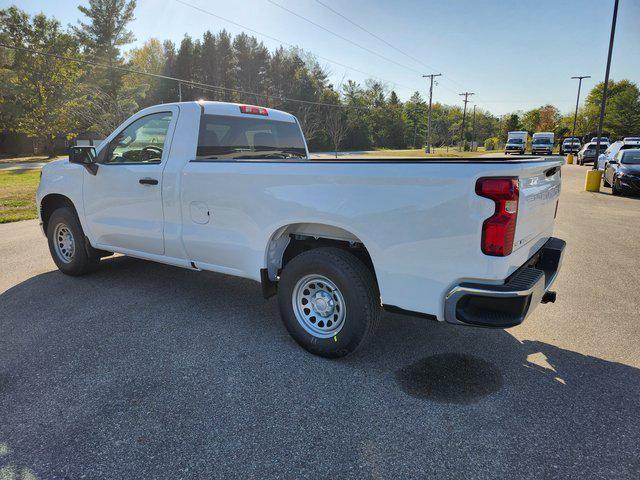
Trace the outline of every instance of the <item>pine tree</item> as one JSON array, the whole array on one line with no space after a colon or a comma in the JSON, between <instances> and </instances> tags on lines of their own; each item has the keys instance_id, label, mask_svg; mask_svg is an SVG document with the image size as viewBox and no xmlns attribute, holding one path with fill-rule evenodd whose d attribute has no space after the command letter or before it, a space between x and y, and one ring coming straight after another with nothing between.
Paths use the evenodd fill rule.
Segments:
<instances>
[{"instance_id":1,"label":"pine tree","mask_svg":"<svg viewBox=\"0 0 640 480\"><path fill-rule=\"evenodd\" d=\"M88 18L89 22L78 21L79 26L72 27L82 45L86 48L86 52L93 60L113 66L117 66L122 64L120 48L130 43L135 39L132 32L125 27L134 19L135 0L89 0L89 6L87 7L81 5L77 8ZM123 72L112 69L95 71L92 79L99 79L98 83L111 97L116 98L122 86Z\"/></svg>"}]
</instances>

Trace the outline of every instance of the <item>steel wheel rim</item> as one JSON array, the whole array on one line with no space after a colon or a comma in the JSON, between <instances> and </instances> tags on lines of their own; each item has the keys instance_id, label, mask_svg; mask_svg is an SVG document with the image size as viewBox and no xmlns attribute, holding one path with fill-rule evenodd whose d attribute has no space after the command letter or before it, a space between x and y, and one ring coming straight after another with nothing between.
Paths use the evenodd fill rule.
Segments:
<instances>
[{"instance_id":1,"label":"steel wheel rim","mask_svg":"<svg viewBox=\"0 0 640 480\"><path fill-rule=\"evenodd\" d=\"M346 306L343 295L334 283L326 277L318 274L312 274L303 277L297 282L293 290L292 297L293 310L298 322L308 333L317 338L331 338L338 334L344 325L346 314Z\"/></svg>"},{"instance_id":2,"label":"steel wheel rim","mask_svg":"<svg viewBox=\"0 0 640 480\"><path fill-rule=\"evenodd\" d=\"M54 232L54 247L57 255L60 260L65 263L70 263L73 259L76 247L73 234L68 226L62 223L56 225Z\"/></svg>"}]
</instances>

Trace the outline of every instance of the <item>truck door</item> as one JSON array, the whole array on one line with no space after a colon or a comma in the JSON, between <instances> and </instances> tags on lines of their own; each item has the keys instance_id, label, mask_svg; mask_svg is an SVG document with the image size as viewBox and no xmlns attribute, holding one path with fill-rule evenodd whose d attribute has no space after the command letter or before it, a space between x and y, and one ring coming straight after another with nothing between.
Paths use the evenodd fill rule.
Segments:
<instances>
[{"instance_id":1,"label":"truck door","mask_svg":"<svg viewBox=\"0 0 640 480\"><path fill-rule=\"evenodd\" d=\"M178 107L164 107L155 112L136 117L108 139L108 143L101 148L97 157L98 169L96 175L85 172L83 192L85 219L95 244L100 247L117 251L126 250L160 255L164 253L162 188L162 173L167 162L173 132L178 114Z\"/></svg>"}]
</instances>

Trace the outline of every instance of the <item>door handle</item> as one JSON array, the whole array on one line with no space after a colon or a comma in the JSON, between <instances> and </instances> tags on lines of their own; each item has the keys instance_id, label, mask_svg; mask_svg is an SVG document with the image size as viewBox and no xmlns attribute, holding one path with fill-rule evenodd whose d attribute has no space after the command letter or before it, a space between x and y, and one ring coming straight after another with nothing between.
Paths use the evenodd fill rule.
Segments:
<instances>
[{"instance_id":1,"label":"door handle","mask_svg":"<svg viewBox=\"0 0 640 480\"><path fill-rule=\"evenodd\" d=\"M139 180L139 183L145 185L156 185L158 184L158 180L157 179L149 178L143 178Z\"/></svg>"}]
</instances>

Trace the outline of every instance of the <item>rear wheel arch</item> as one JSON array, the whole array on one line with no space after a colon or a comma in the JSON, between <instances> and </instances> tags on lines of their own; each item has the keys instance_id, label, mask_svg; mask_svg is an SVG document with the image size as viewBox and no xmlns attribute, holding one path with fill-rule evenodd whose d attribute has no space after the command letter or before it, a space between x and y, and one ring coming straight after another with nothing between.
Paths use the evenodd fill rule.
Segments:
<instances>
[{"instance_id":1,"label":"rear wheel arch","mask_svg":"<svg viewBox=\"0 0 640 480\"><path fill-rule=\"evenodd\" d=\"M361 260L372 273L378 290L378 283L374 265L370 252L364 242L356 235L340 227L327 224L315 223L296 223L280 227L273 233L267 245L265 255L266 275L270 281L277 281L279 273L292 259L303 252L317 248L328 247L334 247L348 252Z\"/></svg>"}]
</instances>

